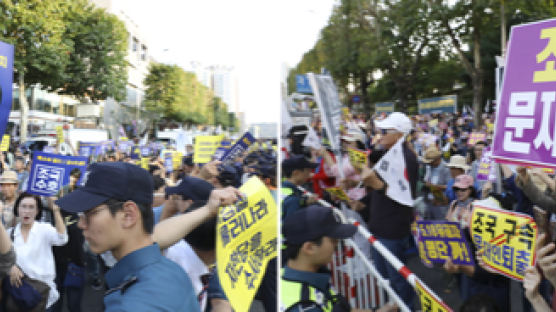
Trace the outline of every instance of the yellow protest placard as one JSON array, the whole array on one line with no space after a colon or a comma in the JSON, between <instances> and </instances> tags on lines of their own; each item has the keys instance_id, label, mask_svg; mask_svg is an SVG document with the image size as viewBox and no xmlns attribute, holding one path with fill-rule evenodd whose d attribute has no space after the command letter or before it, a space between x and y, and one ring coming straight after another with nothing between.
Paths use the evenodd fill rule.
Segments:
<instances>
[{"instance_id":1,"label":"yellow protest placard","mask_svg":"<svg viewBox=\"0 0 556 312\"><path fill-rule=\"evenodd\" d=\"M537 235L537 227L533 218L525 214L518 213L489 207L480 203L475 202L472 214L470 226L470 232L473 242L477 248L483 250L483 254L482 259L487 266L502 275L521 281L523 278L525 269L529 266L533 266L535 259L535 247Z\"/></svg>"},{"instance_id":2,"label":"yellow protest placard","mask_svg":"<svg viewBox=\"0 0 556 312\"><path fill-rule=\"evenodd\" d=\"M124 136L118 138L120 139L117 140L122 141L128 141L128 138L126 137L122 137Z\"/></svg>"},{"instance_id":3,"label":"yellow protest placard","mask_svg":"<svg viewBox=\"0 0 556 312\"><path fill-rule=\"evenodd\" d=\"M437 120L439 119L432 119L434 120L430 120L428 123L429 127L432 128L433 128L437 126L439 121Z\"/></svg>"},{"instance_id":4,"label":"yellow protest placard","mask_svg":"<svg viewBox=\"0 0 556 312\"><path fill-rule=\"evenodd\" d=\"M354 168L360 169L360 170L366 167L367 167L367 159L368 161L367 153L356 149L348 148L348 151L350 162Z\"/></svg>"},{"instance_id":5,"label":"yellow protest placard","mask_svg":"<svg viewBox=\"0 0 556 312\"><path fill-rule=\"evenodd\" d=\"M173 167L174 170L178 170L181 167L182 163L182 153L178 151L174 151L172 155L172 159Z\"/></svg>"},{"instance_id":6,"label":"yellow protest placard","mask_svg":"<svg viewBox=\"0 0 556 312\"><path fill-rule=\"evenodd\" d=\"M344 201L349 201L349 197L347 195L344 190L338 187L332 187L324 189L333 196L334 196Z\"/></svg>"},{"instance_id":7,"label":"yellow protest placard","mask_svg":"<svg viewBox=\"0 0 556 312\"><path fill-rule=\"evenodd\" d=\"M418 280L416 280L415 286L417 294L419 297L421 304L421 311L426 312L426 311L431 312L452 312L452 309L448 307L445 303L435 296Z\"/></svg>"},{"instance_id":8,"label":"yellow protest placard","mask_svg":"<svg viewBox=\"0 0 556 312\"><path fill-rule=\"evenodd\" d=\"M212 160L212 156L220 145L221 139L222 141L222 136L196 136L195 141L193 163L207 163Z\"/></svg>"},{"instance_id":9,"label":"yellow protest placard","mask_svg":"<svg viewBox=\"0 0 556 312\"><path fill-rule=\"evenodd\" d=\"M266 186L256 177L251 177L240 189L248 198L231 206L220 208L217 223L217 268L220 283L234 310L240 312L248 311L255 294L262 280L268 261L277 256L277 213L275 201Z\"/></svg>"},{"instance_id":10,"label":"yellow protest placard","mask_svg":"<svg viewBox=\"0 0 556 312\"><path fill-rule=\"evenodd\" d=\"M142 157L140 160L140 165L143 169L148 170L149 170L149 163L150 159L147 157Z\"/></svg>"},{"instance_id":11,"label":"yellow protest placard","mask_svg":"<svg viewBox=\"0 0 556 312\"><path fill-rule=\"evenodd\" d=\"M472 146L476 144L477 142L481 141L485 141L486 137L486 133L472 132L469 137L467 142L468 146Z\"/></svg>"},{"instance_id":12,"label":"yellow protest placard","mask_svg":"<svg viewBox=\"0 0 556 312\"><path fill-rule=\"evenodd\" d=\"M64 141L64 136L63 127L61 126L56 126L57 139L58 143L63 143Z\"/></svg>"},{"instance_id":13,"label":"yellow protest placard","mask_svg":"<svg viewBox=\"0 0 556 312\"><path fill-rule=\"evenodd\" d=\"M10 135L3 135L2 140L0 146L0 150L1 152L5 152L9 150L10 142Z\"/></svg>"}]
</instances>

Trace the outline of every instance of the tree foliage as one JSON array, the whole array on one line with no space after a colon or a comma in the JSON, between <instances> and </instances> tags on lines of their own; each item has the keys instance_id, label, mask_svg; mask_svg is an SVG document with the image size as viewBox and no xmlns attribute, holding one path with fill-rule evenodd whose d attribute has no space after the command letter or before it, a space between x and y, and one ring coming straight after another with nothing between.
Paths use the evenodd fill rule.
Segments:
<instances>
[{"instance_id":1,"label":"tree foliage","mask_svg":"<svg viewBox=\"0 0 556 312\"><path fill-rule=\"evenodd\" d=\"M156 63L152 63L149 69L149 73L144 82L147 88L145 94L147 110L161 114L166 119L181 122L188 124L204 124L221 125L224 127L231 127L235 124L230 122L229 115L226 104L218 97L215 97L212 91L198 81L194 73L187 72L178 66Z\"/></svg>"},{"instance_id":2,"label":"tree foliage","mask_svg":"<svg viewBox=\"0 0 556 312\"><path fill-rule=\"evenodd\" d=\"M494 73L496 55L501 55L500 36L502 5L508 33L512 25L544 19L556 16L556 10L552 1L542 0L517 0L513 1L493 0L341 0L334 8L327 25L323 28L319 39L313 48L304 55L300 63L290 71L288 79L289 91L293 91L295 75L310 72L319 72L323 66L330 71L346 101L352 93L361 95L366 113L373 110L369 104L382 101L396 101L398 110L416 112L417 99L457 93L459 97L459 103L473 106L478 117L484 105L485 99L494 99L495 90Z\"/></svg>"}]
</instances>

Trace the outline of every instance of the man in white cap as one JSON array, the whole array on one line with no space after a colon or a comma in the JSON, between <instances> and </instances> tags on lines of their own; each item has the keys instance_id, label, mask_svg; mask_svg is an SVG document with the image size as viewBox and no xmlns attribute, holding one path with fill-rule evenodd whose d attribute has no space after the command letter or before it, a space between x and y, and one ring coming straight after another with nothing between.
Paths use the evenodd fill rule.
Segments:
<instances>
[{"instance_id":1,"label":"man in white cap","mask_svg":"<svg viewBox=\"0 0 556 312\"><path fill-rule=\"evenodd\" d=\"M370 199L370 218L368 223L369 229L382 244L387 248L401 261L407 263L405 251L410 248L412 239L410 228L413 218L413 207L398 203L386 195L387 184L371 169L365 168L362 173L362 179L365 185L373 189ZM404 113L394 112L382 121L376 121L375 125L381 131L382 135L375 149L382 149L382 153L390 149L397 142L410 132L412 128L412 121ZM371 248L372 258L380 274L389 281L395 291L409 308L413 307L415 292L411 286L399 272L375 249ZM418 164L416 155L404 141L403 146L403 153L406 165L406 174L409 181L412 197L415 198L418 175Z\"/></svg>"}]
</instances>

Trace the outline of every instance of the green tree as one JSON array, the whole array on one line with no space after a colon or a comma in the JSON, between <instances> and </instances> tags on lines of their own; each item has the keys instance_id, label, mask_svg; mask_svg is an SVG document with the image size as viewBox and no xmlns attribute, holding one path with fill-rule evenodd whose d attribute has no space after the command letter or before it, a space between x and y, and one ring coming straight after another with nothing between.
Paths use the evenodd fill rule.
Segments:
<instances>
[{"instance_id":1,"label":"green tree","mask_svg":"<svg viewBox=\"0 0 556 312\"><path fill-rule=\"evenodd\" d=\"M127 68L126 56L128 41L128 35L124 23L115 16L106 12L102 9L96 8L85 0L73 0L71 8L67 13L65 37L73 42L73 47L65 72L65 76L60 93L73 95L79 98L88 97L94 102L112 97L118 101L124 100L126 96Z\"/></svg>"},{"instance_id":2,"label":"green tree","mask_svg":"<svg viewBox=\"0 0 556 312\"><path fill-rule=\"evenodd\" d=\"M29 108L25 95L25 88L33 84L40 83L42 88L50 90L59 86L64 78L63 73L68 62L72 47L72 41L63 36L66 27L64 18L68 8L68 1L60 0L51 0L47 1L37 0L5 0L0 2L0 14L3 18L1 23L3 30L0 34L0 40L13 44L15 48L14 74L19 90L19 100L21 109L20 140L24 141L27 136L27 117Z\"/></svg>"}]
</instances>

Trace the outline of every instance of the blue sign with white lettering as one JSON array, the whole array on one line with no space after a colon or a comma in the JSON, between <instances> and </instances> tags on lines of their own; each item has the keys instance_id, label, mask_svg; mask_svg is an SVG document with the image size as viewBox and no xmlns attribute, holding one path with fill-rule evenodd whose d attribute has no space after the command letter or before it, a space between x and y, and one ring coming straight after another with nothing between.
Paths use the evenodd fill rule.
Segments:
<instances>
[{"instance_id":1,"label":"blue sign with white lettering","mask_svg":"<svg viewBox=\"0 0 556 312\"><path fill-rule=\"evenodd\" d=\"M69 184L69 177L73 168L78 168L82 173L81 177L84 178L87 165L87 157L79 156L63 156L55 154L51 154L42 152L35 152L33 157L32 166L27 185L27 192L42 196L49 196L56 195L63 186Z\"/></svg>"},{"instance_id":2,"label":"blue sign with white lettering","mask_svg":"<svg viewBox=\"0 0 556 312\"><path fill-rule=\"evenodd\" d=\"M14 50L14 46L0 41L0 136L4 134L12 105L12 94L13 72Z\"/></svg>"},{"instance_id":3,"label":"blue sign with white lettering","mask_svg":"<svg viewBox=\"0 0 556 312\"><path fill-rule=\"evenodd\" d=\"M219 159L222 161L232 160L239 155L247 150L251 144L252 144L257 140L248 132L246 132L231 148L227 150L227 152Z\"/></svg>"},{"instance_id":4,"label":"blue sign with white lettering","mask_svg":"<svg viewBox=\"0 0 556 312\"><path fill-rule=\"evenodd\" d=\"M313 92L309 83L309 81L306 75L296 75L296 88L297 92L301 93L312 94Z\"/></svg>"}]
</instances>

